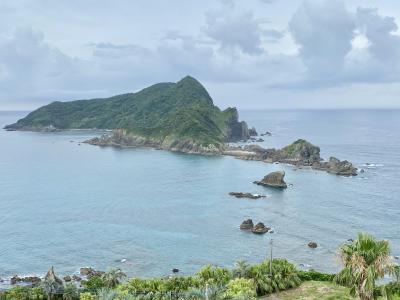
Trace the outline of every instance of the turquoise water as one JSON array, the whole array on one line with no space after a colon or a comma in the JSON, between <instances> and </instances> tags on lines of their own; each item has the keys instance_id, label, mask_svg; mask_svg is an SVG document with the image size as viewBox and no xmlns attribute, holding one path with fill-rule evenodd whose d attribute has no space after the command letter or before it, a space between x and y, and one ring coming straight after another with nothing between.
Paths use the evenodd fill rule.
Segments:
<instances>
[{"instance_id":1,"label":"turquoise water","mask_svg":"<svg viewBox=\"0 0 400 300\"><path fill-rule=\"evenodd\" d=\"M240 116L261 131L268 130L274 134L261 144L266 147L280 147L303 137L321 147L323 157L334 155L342 159L349 159L361 167L366 163L377 164L358 177L346 178L309 170L296 170L288 166L238 160L230 157L207 157L172 153L150 149L121 149L103 148L77 143L93 136L93 132L34 133L0 131L0 278L13 275L44 274L52 264L60 274L74 274L81 266L90 266L104 270L110 267L120 267L130 275L152 276L169 274L172 268L178 268L184 273L191 273L208 263L231 267L236 260L261 261L269 250L269 235L259 236L239 231L238 227L244 219L251 218L274 228L274 255L287 258L298 265L305 264L322 271L335 271L339 267L335 255L338 245L362 230L391 241L393 255L400 255L400 178L400 111L243 111ZM284 191L276 191L252 184L270 171L285 169L287 181L294 186ZM269 198L257 200L237 199L228 195L232 190L268 194ZM0 116L0 126L13 122L26 113L2 112ZM316 241L320 246L313 250L307 247L308 241Z\"/></svg>"}]
</instances>

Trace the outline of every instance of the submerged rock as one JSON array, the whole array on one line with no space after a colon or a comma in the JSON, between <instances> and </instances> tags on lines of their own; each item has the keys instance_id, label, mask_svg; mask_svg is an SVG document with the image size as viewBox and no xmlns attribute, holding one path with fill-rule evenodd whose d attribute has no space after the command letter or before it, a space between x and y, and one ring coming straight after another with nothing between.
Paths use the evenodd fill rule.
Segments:
<instances>
[{"instance_id":1,"label":"submerged rock","mask_svg":"<svg viewBox=\"0 0 400 300\"><path fill-rule=\"evenodd\" d=\"M237 198L242 198L257 199L261 198L266 197L265 195L255 194L250 193L236 192L231 192L228 194Z\"/></svg>"},{"instance_id":2,"label":"submerged rock","mask_svg":"<svg viewBox=\"0 0 400 300\"><path fill-rule=\"evenodd\" d=\"M253 229L254 225L252 219L248 219L244 221L243 221L241 225L240 224L240 228L241 230L245 230L249 231Z\"/></svg>"},{"instance_id":3,"label":"submerged rock","mask_svg":"<svg viewBox=\"0 0 400 300\"><path fill-rule=\"evenodd\" d=\"M255 225L251 231L256 234L264 234L268 232L271 228L267 227L261 222L259 222L259 223Z\"/></svg>"},{"instance_id":4,"label":"submerged rock","mask_svg":"<svg viewBox=\"0 0 400 300\"><path fill-rule=\"evenodd\" d=\"M318 247L317 243L315 242L309 242L308 244L308 248L309 247L314 249Z\"/></svg>"},{"instance_id":5,"label":"submerged rock","mask_svg":"<svg viewBox=\"0 0 400 300\"><path fill-rule=\"evenodd\" d=\"M270 173L264 177L261 181L256 181L254 182L255 184L269 187L280 188L280 189L287 188L287 185L285 181L284 182L285 172L283 171L278 171Z\"/></svg>"}]
</instances>

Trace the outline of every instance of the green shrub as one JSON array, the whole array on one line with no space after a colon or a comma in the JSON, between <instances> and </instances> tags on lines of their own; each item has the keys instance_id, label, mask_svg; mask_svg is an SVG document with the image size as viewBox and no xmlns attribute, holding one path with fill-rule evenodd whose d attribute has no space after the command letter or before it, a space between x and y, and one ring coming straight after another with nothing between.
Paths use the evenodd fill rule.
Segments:
<instances>
[{"instance_id":1,"label":"green shrub","mask_svg":"<svg viewBox=\"0 0 400 300\"><path fill-rule=\"evenodd\" d=\"M385 285L390 292L395 295L399 295L400 297L400 282L394 281L396 282L391 282Z\"/></svg>"},{"instance_id":2,"label":"green shrub","mask_svg":"<svg viewBox=\"0 0 400 300\"><path fill-rule=\"evenodd\" d=\"M233 277L231 271L225 268L215 267L208 265L200 270L196 275L198 279L201 286L205 286L206 284L218 286L222 286L226 285L229 281Z\"/></svg>"},{"instance_id":3,"label":"green shrub","mask_svg":"<svg viewBox=\"0 0 400 300\"><path fill-rule=\"evenodd\" d=\"M16 286L18 287L14 287L9 290L4 292L0 297L0 299L5 300L40 300L48 298L45 295L44 291L40 288L35 288Z\"/></svg>"},{"instance_id":4,"label":"green shrub","mask_svg":"<svg viewBox=\"0 0 400 300\"><path fill-rule=\"evenodd\" d=\"M28 300L29 298L29 289L30 288L17 286L18 287L13 287L13 288L7 291L5 300L6 299L9 300Z\"/></svg>"},{"instance_id":5,"label":"green shrub","mask_svg":"<svg viewBox=\"0 0 400 300\"><path fill-rule=\"evenodd\" d=\"M67 283L64 288L63 295L63 300L74 300L79 299L79 292L77 286L73 283Z\"/></svg>"},{"instance_id":6,"label":"green shrub","mask_svg":"<svg viewBox=\"0 0 400 300\"><path fill-rule=\"evenodd\" d=\"M125 283L121 285L116 288L124 295L134 294L133 295L154 293L165 294L174 293L172 294L177 294L188 291L191 287L199 287L199 283L197 279L191 276L187 277L177 277L158 279L159 278L149 279L144 279L134 278Z\"/></svg>"},{"instance_id":7,"label":"green shrub","mask_svg":"<svg viewBox=\"0 0 400 300\"><path fill-rule=\"evenodd\" d=\"M227 286L227 289L225 293L226 298L231 299L239 299L252 300L257 298L256 288L253 279L237 278L230 281Z\"/></svg>"},{"instance_id":8,"label":"green shrub","mask_svg":"<svg viewBox=\"0 0 400 300\"><path fill-rule=\"evenodd\" d=\"M83 300L97 300L97 297L96 296L89 293L81 293L80 296L80 298L78 299Z\"/></svg>"},{"instance_id":9,"label":"green shrub","mask_svg":"<svg viewBox=\"0 0 400 300\"><path fill-rule=\"evenodd\" d=\"M272 262L272 277L270 274L270 261L265 261L261 264L255 265L250 268L249 277L255 281L256 287L257 295L262 296L271 293L292 288L296 287L300 285L301 281L298 275L298 272L295 266L284 259L274 259Z\"/></svg>"},{"instance_id":10,"label":"green shrub","mask_svg":"<svg viewBox=\"0 0 400 300\"><path fill-rule=\"evenodd\" d=\"M98 276L92 276L90 279L81 281L81 285L85 288L85 290L91 291L95 291L99 289L107 287L106 286L106 284L102 277Z\"/></svg>"},{"instance_id":11,"label":"green shrub","mask_svg":"<svg viewBox=\"0 0 400 300\"><path fill-rule=\"evenodd\" d=\"M301 280L304 281L333 281L335 277L335 274L323 273L314 270L311 270L307 271L298 271L298 275Z\"/></svg>"}]
</instances>

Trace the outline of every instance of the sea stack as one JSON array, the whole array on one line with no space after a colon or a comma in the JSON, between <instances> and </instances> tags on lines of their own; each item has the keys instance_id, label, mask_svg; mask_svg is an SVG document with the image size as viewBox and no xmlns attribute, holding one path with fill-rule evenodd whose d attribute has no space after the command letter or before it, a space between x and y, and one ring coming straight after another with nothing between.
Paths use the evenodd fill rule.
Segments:
<instances>
[{"instance_id":1,"label":"sea stack","mask_svg":"<svg viewBox=\"0 0 400 300\"><path fill-rule=\"evenodd\" d=\"M259 223L255 225L251 231L253 232L251 233L258 234L264 234L268 232L271 228L267 227L261 222L259 222Z\"/></svg>"},{"instance_id":2,"label":"sea stack","mask_svg":"<svg viewBox=\"0 0 400 300\"><path fill-rule=\"evenodd\" d=\"M241 225L240 224L240 228L241 230L250 231L253 229L254 225L252 219L248 219L244 221L243 221Z\"/></svg>"},{"instance_id":3,"label":"sea stack","mask_svg":"<svg viewBox=\"0 0 400 300\"><path fill-rule=\"evenodd\" d=\"M256 181L254 182L255 184L264 186L276 188L281 189L287 188L287 185L285 181L284 182L285 172L283 171L278 171L270 173L264 177L261 181Z\"/></svg>"}]
</instances>

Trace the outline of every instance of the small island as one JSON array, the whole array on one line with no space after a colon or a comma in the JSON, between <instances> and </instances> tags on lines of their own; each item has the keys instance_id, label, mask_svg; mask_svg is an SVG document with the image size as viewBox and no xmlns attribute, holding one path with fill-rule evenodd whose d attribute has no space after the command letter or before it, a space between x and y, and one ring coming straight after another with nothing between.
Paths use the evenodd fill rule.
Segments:
<instances>
[{"instance_id":1,"label":"small island","mask_svg":"<svg viewBox=\"0 0 400 300\"><path fill-rule=\"evenodd\" d=\"M249 128L246 122L239 120L237 108L229 108L222 110L215 106L209 94L199 81L188 75L176 83L158 83L135 93L130 93L107 98L61 102L57 101L42 107L30 113L24 118L13 124L5 126L6 131L54 131L74 129L94 129L113 130L111 132L84 142L92 145L122 147L137 147L142 146L178 152L207 155L227 155L242 159L284 163L299 166L306 166L338 175L351 176L357 175L357 169L349 162L332 158L328 161L323 161L320 155L320 149L308 142L301 139L282 149L265 149L257 145L237 146L232 146L228 143L248 140L257 133L255 127Z\"/></svg>"}]
</instances>

